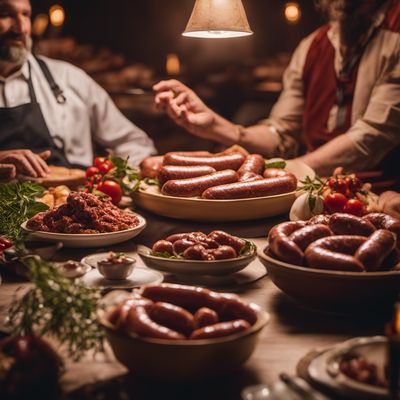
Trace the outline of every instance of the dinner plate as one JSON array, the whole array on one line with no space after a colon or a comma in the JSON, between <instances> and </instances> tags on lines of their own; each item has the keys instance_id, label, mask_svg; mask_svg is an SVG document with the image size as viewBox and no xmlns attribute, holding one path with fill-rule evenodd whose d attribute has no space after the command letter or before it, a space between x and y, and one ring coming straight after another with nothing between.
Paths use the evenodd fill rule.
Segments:
<instances>
[{"instance_id":1,"label":"dinner plate","mask_svg":"<svg viewBox=\"0 0 400 400\"><path fill-rule=\"evenodd\" d=\"M86 274L81 278L83 284L92 287L118 288L119 289L129 289L149 284L158 284L162 282L164 278L162 274L157 271L152 270L148 268L139 266L135 266L130 276L125 279L121 280L109 280L104 278L99 272L97 268L93 269Z\"/></svg>"},{"instance_id":2,"label":"dinner plate","mask_svg":"<svg viewBox=\"0 0 400 400\"><path fill-rule=\"evenodd\" d=\"M162 195L157 185L146 185L141 187L138 191L134 193L134 202L139 206L149 211L159 215L180 219L186 219L198 221L211 221L213 222L250 220L275 216L288 212L295 199L295 191L291 192L272 196L242 199L224 200L210 200L198 198L186 198ZM291 160L287 162L286 170L294 174L298 180L303 180L309 175L312 179L315 175L314 171L308 166L300 161Z\"/></svg>"},{"instance_id":3,"label":"dinner plate","mask_svg":"<svg viewBox=\"0 0 400 400\"><path fill-rule=\"evenodd\" d=\"M321 353L312 360L308 367L308 373L311 380L326 387L347 398L368 400L389 399L388 389L372 385L364 384L348 377L341 373L335 374L333 371L339 367L333 365L346 355L357 353L366 357L368 361L376 363L378 367L383 373L386 345L385 346L386 338L381 336L372 337L354 338L339 344Z\"/></svg>"},{"instance_id":4,"label":"dinner plate","mask_svg":"<svg viewBox=\"0 0 400 400\"><path fill-rule=\"evenodd\" d=\"M138 245L138 253L148 267L164 272L181 275L200 276L206 275L213 276L220 276L234 273L244 269L250 262L254 260L257 254L256 249L251 254L242 256L232 259L207 261L176 259L158 257L150 255L151 249L142 245Z\"/></svg>"},{"instance_id":5,"label":"dinner plate","mask_svg":"<svg viewBox=\"0 0 400 400\"><path fill-rule=\"evenodd\" d=\"M32 238L35 238L62 242L65 247L79 248L94 247L100 247L120 243L128 240L138 235L146 226L146 220L138 214L134 214L139 218L139 224L132 228L124 230L113 232L90 234L74 234L58 233L39 231L35 231L26 227L27 220L21 226L25 231L29 233Z\"/></svg>"},{"instance_id":6,"label":"dinner plate","mask_svg":"<svg viewBox=\"0 0 400 400\"><path fill-rule=\"evenodd\" d=\"M26 181L30 181L35 182L43 186L48 187L54 186L65 185L71 188L75 188L85 183L85 171L80 169L73 169L64 167L56 166L49 166L50 172L46 177L40 178L36 178L30 177L23 175L19 175L18 179Z\"/></svg>"}]
</instances>

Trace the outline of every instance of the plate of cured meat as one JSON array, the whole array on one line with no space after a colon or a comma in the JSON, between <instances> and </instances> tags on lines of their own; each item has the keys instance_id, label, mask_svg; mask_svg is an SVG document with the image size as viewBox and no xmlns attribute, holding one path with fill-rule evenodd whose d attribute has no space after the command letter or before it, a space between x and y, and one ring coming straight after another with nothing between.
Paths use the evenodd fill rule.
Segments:
<instances>
[{"instance_id":1,"label":"plate of cured meat","mask_svg":"<svg viewBox=\"0 0 400 400\"><path fill-rule=\"evenodd\" d=\"M156 214L168 217L201 221L235 221L256 219L279 215L288 212L295 199L295 192L297 188L297 182L306 178L306 176L314 177L314 171L309 167L300 161L266 160L259 154L250 154L246 155L241 152L234 152L227 154L214 154L195 156L178 153L167 153L163 158L163 164L159 166L157 175L158 185L144 185L134 195L134 199L137 205Z\"/></svg>"},{"instance_id":2,"label":"plate of cured meat","mask_svg":"<svg viewBox=\"0 0 400 400\"><path fill-rule=\"evenodd\" d=\"M274 284L295 301L312 308L343 312L347 313L353 310L362 310L369 311L374 307L391 306L398 296L400 284L400 220L382 213L371 213L361 217L343 213L337 213L330 215L319 215L307 221L291 221L278 224L269 231L268 245L263 251L259 251L259 258L267 268L270 277Z\"/></svg>"},{"instance_id":3,"label":"plate of cured meat","mask_svg":"<svg viewBox=\"0 0 400 400\"><path fill-rule=\"evenodd\" d=\"M115 206L109 201L98 198L91 194L80 192L72 192L68 197L66 203L38 214L22 224L22 228L30 234L33 238L58 241L63 243L65 247L100 247L123 242L128 240L139 234L146 227L146 222L144 218L138 214L122 210Z\"/></svg>"}]
</instances>

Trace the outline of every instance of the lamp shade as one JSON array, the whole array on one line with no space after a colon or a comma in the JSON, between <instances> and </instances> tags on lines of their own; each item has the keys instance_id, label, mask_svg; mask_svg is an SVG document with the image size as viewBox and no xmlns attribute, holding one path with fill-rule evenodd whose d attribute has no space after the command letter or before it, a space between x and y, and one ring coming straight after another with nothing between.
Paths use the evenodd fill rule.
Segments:
<instances>
[{"instance_id":1,"label":"lamp shade","mask_svg":"<svg viewBox=\"0 0 400 400\"><path fill-rule=\"evenodd\" d=\"M241 0L196 0L193 10L185 30L181 35L185 36L203 38L225 38L245 36L253 34L250 28L243 5Z\"/></svg>"}]
</instances>

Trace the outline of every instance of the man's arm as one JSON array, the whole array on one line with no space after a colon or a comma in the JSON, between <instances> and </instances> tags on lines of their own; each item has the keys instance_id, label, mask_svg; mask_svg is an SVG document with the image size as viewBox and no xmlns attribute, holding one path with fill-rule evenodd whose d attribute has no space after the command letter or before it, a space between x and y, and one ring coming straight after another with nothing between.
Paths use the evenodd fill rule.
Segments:
<instances>
[{"instance_id":1,"label":"man's arm","mask_svg":"<svg viewBox=\"0 0 400 400\"><path fill-rule=\"evenodd\" d=\"M343 166L346 170L357 171L371 169L380 163L388 153L400 144L400 65L398 62L375 86L372 92L369 104L365 113L348 131L332 140L311 153L298 159L310 165L319 175L330 175L337 166Z\"/></svg>"}]
</instances>

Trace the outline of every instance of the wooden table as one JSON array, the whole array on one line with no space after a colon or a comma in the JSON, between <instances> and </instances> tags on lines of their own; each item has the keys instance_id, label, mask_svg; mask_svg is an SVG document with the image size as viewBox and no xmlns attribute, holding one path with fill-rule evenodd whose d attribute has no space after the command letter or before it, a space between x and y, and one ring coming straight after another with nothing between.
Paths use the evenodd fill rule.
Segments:
<instances>
[{"instance_id":1,"label":"wooden table","mask_svg":"<svg viewBox=\"0 0 400 400\"><path fill-rule=\"evenodd\" d=\"M274 286L268 276L253 283L239 288L239 294L246 300L257 303L270 314L271 320L261 334L257 348L250 360L237 372L224 377L192 384L185 383L171 384L156 382L137 377L128 373L114 358L112 352L108 349L105 355L99 355L94 359L90 354L77 364L67 360L67 370L62 380L63 387L72 399L96 398L97 391L102 392L106 399L132 398L139 399L240 399L240 392L245 386L260 383L273 384L278 378L280 371L295 375L297 362L309 351L318 347L326 347L355 336L361 336L382 334L385 318L380 315L341 316L304 309L295 304ZM133 241L148 244L170 232L184 231L188 224L146 215L152 227ZM7 276L0 289L0 316L4 316L16 288L28 284L13 282ZM60 254L60 258L71 258L79 259L83 251L65 250ZM264 221L249 224L249 232L253 233L260 227L266 232ZM196 224L197 228L207 230L209 226ZM257 240L259 245L264 243L265 237ZM225 228L224 224L218 224L218 228ZM277 221L269 221L268 226ZM243 233L243 225L238 227ZM132 242L123 246L132 246Z\"/></svg>"}]
</instances>

